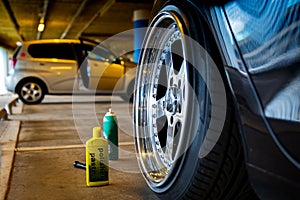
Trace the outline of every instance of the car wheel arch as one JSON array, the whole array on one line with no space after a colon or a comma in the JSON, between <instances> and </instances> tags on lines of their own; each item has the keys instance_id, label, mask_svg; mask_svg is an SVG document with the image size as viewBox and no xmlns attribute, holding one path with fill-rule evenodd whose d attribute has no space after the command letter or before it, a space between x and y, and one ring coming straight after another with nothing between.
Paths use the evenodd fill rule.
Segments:
<instances>
[{"instance_id":1,"label":"car wheel arch","mask_svg":"<svg viewBox=\"0 0 300 200\"><path fill-rule=\"evenodd\" d=\"M49 92L46 82L41 79L33 76L27 76L29 77L25 77L21 79L18 83L15 88L15 92L17 92L20 86L24 83L30 81L36 81L36 82L40 83L43 88L44 89L45 89L44 93L46 94L50 93Z\"/></svg>"}]
</instances>

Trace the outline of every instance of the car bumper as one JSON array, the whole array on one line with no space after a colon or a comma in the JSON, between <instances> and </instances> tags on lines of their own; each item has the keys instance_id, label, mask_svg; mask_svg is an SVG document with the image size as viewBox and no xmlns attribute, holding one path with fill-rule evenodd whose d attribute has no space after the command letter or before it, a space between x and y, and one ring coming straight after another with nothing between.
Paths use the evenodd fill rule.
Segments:
<instances>
[{"instance_id":1,"label":"car bumper","mask_svg":"<svg viewBox=\"0 0 300 200\"><path fill-rule=\"evenodd\" d=\"M10 75L6 77L5 82L6 89L11 92L15 92L16 82L15 78L13 77L15 76Z\"/></svg>"}]
</instances>

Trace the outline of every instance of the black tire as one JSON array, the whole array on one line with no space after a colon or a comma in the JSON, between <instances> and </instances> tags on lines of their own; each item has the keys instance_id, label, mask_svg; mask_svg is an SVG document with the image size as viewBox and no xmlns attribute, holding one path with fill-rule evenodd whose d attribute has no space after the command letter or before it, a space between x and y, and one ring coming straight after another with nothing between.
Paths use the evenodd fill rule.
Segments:
<instances>
[{"instance_id":1,"label":"black tire","mask_svg":"<svg viewBox=\"0 0 300 200\"><path fill-rule=\"evenodd\" d=\"M179 0L174 3L165 5L154 18L146 35L136 78L136 94L134 103L135 141L140 169L149 187L162 199L253 199L257 198L250 186L245 168L242 146L235 115L233 103L222 69L223 65L217 48L208 25L201 21L199 16L193 16L192 8L181 4ZM213 59L209 56L213 54Z\"/></svg>"},{"instance_id":2,"label":"black tire","mask_svg":"<svg viewBox=\"0 0 300 200\"><path fill-rule=\"evenodd\" d=\"M32 105L41 103L44 98L46 92L46 88L44 83L41 81L37 79L31 78L33 79L26 79L21 81L18 85L16 91L18 95L20 100L25 104Z\"/></svg>"}]
</instances>

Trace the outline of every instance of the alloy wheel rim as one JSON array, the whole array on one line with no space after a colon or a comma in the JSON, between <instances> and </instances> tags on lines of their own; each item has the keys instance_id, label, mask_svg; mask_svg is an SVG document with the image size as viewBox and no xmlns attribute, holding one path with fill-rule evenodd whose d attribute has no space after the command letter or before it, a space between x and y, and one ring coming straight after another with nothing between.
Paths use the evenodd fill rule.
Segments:
<instances>
[{"instance_id":1,"label":"alloy wheel rim","mask_svg":"<svg viewBox=\"0 0 300 200\"><path fill-rule=\"evenodd\" d=\"M183 43L179 31L175 31L170 37L164 48L158 64L156 73L153 74L151 82L153 83L149 96L150 98L150 104L151 108L147 118L152 122L152 131L155 141L155 147L164 166L169 170L176 157L178 141L176 136L180 132L180 128L183 122L183 116L181 111L186 107L185 102L185 94L184 96L185 88L185 63L183 60L179 63L174 63L171 48L177 42ZM162 87L158 88L159 78L157 77L167 80L166 89ZM157 124L160 124L164 122L164 127L158 127ZM181 67L174 66L179 64ZM179 72L175 70L179 68ZM161 135L166 133L166 135Z\"/></svg>"},{"instance_id":2,"label":"alloy wheel rim","mask_svg":"<svg viewBox=\"0 0 300 200\"><path fill-rule=\"evenodd\" d=\"M41 97L42 95L42 91L41 87L37 84L32 82L28 82L30 83L26 83L21 89L21 92L22 98L26 100L28 102L34 102L38 101Z\"/></svg>"},{"instance_id":3,"label":"alloy wheel rim","mask_svg":"<svg viewBox=\"0 0 300 200\"><path fill-rule=\"evenodd\" d=\"M178 172L178 167L181 166L184 153L187 149L189 144L188 136L184 133L188 108L188 100L190 93L190 88L187 75L187 64L185 52L185 48L184 34L175 15L171 13L162 13L153 25L146 38L149 38L145 45L145 49L141 58L139 75L137 82L137 94L135 100L136 141L140 167L149 185L152 187L158 188L163 185L170 185L170 181L174 181L171 177Z\"/></svg>"}]
</instances>

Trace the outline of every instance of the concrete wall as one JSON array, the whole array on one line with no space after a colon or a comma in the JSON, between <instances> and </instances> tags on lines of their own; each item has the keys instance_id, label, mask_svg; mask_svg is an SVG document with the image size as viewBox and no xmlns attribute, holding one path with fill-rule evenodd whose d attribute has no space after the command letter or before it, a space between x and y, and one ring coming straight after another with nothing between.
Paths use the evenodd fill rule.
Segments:
<instances>
[{"instance_id":1,"label":"concrete wall","mask_svg":"<svg viewBox=\"0 0 300 200\"><path fill-rule=\"evenodd\" d=\"M5 87L5 78L8 72L8 63L9 61L8 56L8 52L5 48L1 47L0 48L0 94L8 93L7 92L7 91Z\"/></svg>"}]
</instances>

